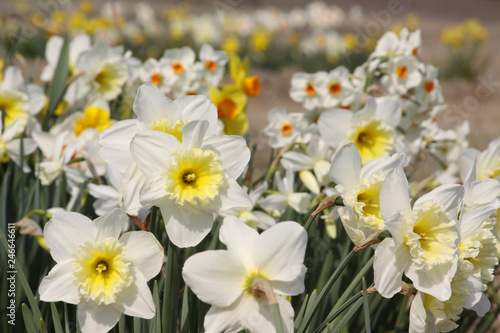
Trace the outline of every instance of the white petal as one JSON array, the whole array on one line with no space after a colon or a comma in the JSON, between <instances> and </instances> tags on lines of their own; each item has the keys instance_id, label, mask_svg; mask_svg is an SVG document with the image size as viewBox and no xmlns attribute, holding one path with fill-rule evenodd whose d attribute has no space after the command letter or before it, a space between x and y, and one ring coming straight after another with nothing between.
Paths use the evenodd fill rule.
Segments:
<instances>
[{"instance_id":1,"label":"white petal","mask_svg":"<svg viewBox=\"0 0 500 333\"><path fill-rule=\"evenodd\" d=\"M346 140L351 127L351 120L353 115L354 114L350 111L339 109L334 109L332 110L327 110L322 113L318 121L318 129L322 138L328 144L334 148L337 148L345 140Z\"/></svg>"},{"instance_id":2,"label":"white petal","mask_svg":"<svg viewBox=\"0 0 500 333\"><path fill-rule=\"evenodd\" d=\"M184 96L177 99L174 102L181 111L183 119L196 120L204 120L208 121L209 126L206 135L208 137L214 136L216 132L217 122L217 109L206 96L200 95L193 96Z\"/></svg>"},{"instance_id":3,"label":"white petal","mask_svg":"<svg viewBox=\"0 0 500 333\"><path fill-rule=\"evenodd\" d=\"M438 332L436 328L433 324L431 318L427 318L431 315L426 310L424 306L423 300L424 294L418 291L411 305L410 314L410 318L409 333L421 333L423 332L427 333L431 333Z\"/></svg>"},{"instance_id":4,"label":"white petal","mask_svg":"<svg viewBox=\"0 0 500 333\"><path fill-rule=\"evenodd\" d=\"M125 212L117 208L111 212L102 216L101 216L94 220L95 227L94 230L94 239L97 241L101 241L107 238L113 238L118 239L123 229L127 229L129 223L129 219Z\"/></svg>"},{"instance_id":5,"label":"white petal","mask_svg":"<svg viewBox=\"0 0 500 333\"><path fill-rule=\"evenodd\" d=\"M45 302L54 302L61 301L72 304L78 304L80 301L80 295L77 287L74 281L73 274L73 264L71 260L64 260L55 265L48 274L42 281L39 288L40 299Z\"/></svg>"},{"instance_id":6,"label":"white petal","mask_svg":"<svg viewBox=\"0 0 500 333\"><path fill-rule=\"evenodd\" d=\"M307 233L303 227L295 222L281 222L263 232L255 241L253 247L253 255L256 266L260 268L264 274L268 276L272 281L291 282L287 287L285 283L281 284L282 292L288 295L294 295L303 292L304 288L303 283L304 269L303 264L307 242Z\"/></svg>"},{"instance_id":7,"label":"white petal","mask_svg":"<svg viewBox=\"0 0 500 333\"><path fill-rule=\"evenodd\" d=\"M121 185L123 197L123 204L128 210L139 209L142 207L140 201L140 194L146 180L145 176L143 174L139 169L136 163L132 162L125 172L122 179L122 185Z\"/></svg>"},{"instance_id":8,"label":"white petal","mask_svg":"<svg viewBox=\"0 0 500 333\"><path fill-rule=\"evenodd\" d=\"M244 138L239 136L230 136L225 135L221 136L214 136L205 140L201 149L209 149L218 153L220 157L223 167L229 177L235 179L239 177L249 162L250 156L250 151Z\"/></svg>"},{"instance_id":9,"label":"white petal","mask_svg":"<svg viewBox=\"0 0 500 333\"><path fill-rule=\"evenodd\" d=\"M255 265L252 252L253 245L259 236L258 232L246 224L235 216L229 216L224 219L223 224L220 229L220 233L219 237L221 242L225 244L230 252L234 253L236 257L240 258L241 262L248 268L253 268Z\"/></svg>"},{"instance_id":10,"label":"white petal","mask_svg":"<svg viewBox=\"0 0 500 333\"><path fill-rule=\"evenodd\" d=\"M154 277L160 272L163 262L164 253L163 248L161 245L152 233L144 231L131 231L133 232L128 232L122 235L119 240L125 245L124 255L131 260L135 268L139 270L147 282Z\"/></svg>"},{"instance_id":11,"label":"white petal","mask_svg":"<svg viewBox=\"0 0 500 333\"><path fill-rule=\"evenodd\" d=\"M130 316L138 317L148 319L154 318L155 312L155 305L152 296L151 291L147 285L147 281L141 272L137 271L136 267L134 267L134 280L131 285L120 292L117 297L116 303L113 304L116 310Z\"/></svg>"},{"instance_id":12,"label":"white petal","mask_svg":"<svg viewBox=\"0 0 500 333\"><path fill-rule=\"evenodd\" d=\"M498 207L498 201L496 201L489 205L477 208L470 211L463 212L460 218L459 222L457 226L460 234L460 238L464 239L471 233L479 229L483 222L488 218L495 212Z\"/></svg>"},{"instance_id":13,"label":"white petal","mask_svg":"<svg viewBox=\"0 0 500 333\"><path fill-rule=\"evenodd\" d=\"M79 325L82 332L103 333L107 332L116 325L121 315L121 313L112 306L114 305L98 305L94 303L82 301L78 305L78 309L77 313Z\"/></svg>"},{"instance_id":14,"label":"white petal","mask_svg":"<svg viewBox=\"0 0 500 333\"><path fill-rule=\"evenodd\" d=\"M408 250L404 244L396 244L392 238L386 238L377 247L375 251L375 257L373 265L375 285L379 293L386 298L390 298L400 291L402 288L402 275L410 259L410 255Z\"/></svg>"},{"instance_id":15,"label":"white petal","mask_svg":"<svg viewBox=\"0 0 500 333\"><path fill-rule=\"evenodd\" d=\"M198 245L211 230L214 220L214 214L206 211L192 211L188 212L180 208L173 205L168 206L159 206L166 225L167 234L174 245L178 247L189 247Z\"/></svg>"},{"instance_id":16,"label":"white petal","mask_svg":"<svg viewBox=\"0 0 500 333\"><path fill-rule=\"evenodd\" d=\"M407 179L403 169L398 167L388 174L382 186L380 193L380 207L382 218L387 219L399 212L405 215L411 213L411 208L410 201L411 197Z\"/></svg>"},{"instance_id":17,"label":"white petal","mask_svg":"<svg viewBox=\"0 0 500 333\"><path fill-rule=\"evenodd\" d=\"M99 136L100 149L99 149L102 159L123 173L132 162L132 157L130 151L130 143L133 137L139 130L137 127L137 120L133 119L120 121L101 132Z\"/></svg>"},{"instance_id":18,"label":"white petal","mask_svg":"<svg viewBox=\"0 0 500 333\"><path fill-rule=\"evenodd\" d=\"M447 300L451 297L451 282L457 268L457 259L452 262L434 266L429 270L423 271L415 268L411 263L406 270L405 275L411 279L416 289L432 296L443 302Z\"/></svg>"},{"instance_id":19,"label":"white petal","mask_svg":"<svg viewBox=\"0 0 500 333\"><path fill-rule=\"evenodd\" d=\"M395 128L400 124L402 114L401 103L399 99L389 98L377 98L377 104L375 113L376 117L380 119L385 123L394 128Z\"/></svg>"},{"instance_id":20,"label":"white petal","mask_svg":"<svg viewBox=\"0 0 500 333\"><path fill-rule=\"evenodd\" d=\"M382 171L386 173L386 174L393 169L399 166L404 167L409 161L409 156L403 153L397 153L390 156L384 156L376 160L371 161L364 165L361 171L361 178L369 178L378 173Z\"/></svg>"},{"instance_id":21,"label":"white petal","mask_svg":"<svg viewBox=\"0 0 500 333\"><path fill-rule=\"evenodd\" d=\"M491 306L490 302L488 298L485 294L482 294L482 296L479 302L474 305L471 309L475 311L476 312L478 316L482 317L490 310Z\"/></svg>"},{"instance_id":22,"label":"white petal","mask_svg":"<svg viewBox=\"0 0 500 333\"><path fill-rule=\"evenodd\" d=\"M208 128L208 122L203 120L198 120L196 121L192 121L185 125L182 129L182 145L183 149L201 148L204 137Z\"/></svg>"},{"instance_id":23,"label":"white petal","mask_svg":"<svg viewBox=\"0 0 500 333\"><path fill-rule=\"evenodd\" d=\"M353 189L360 181L361 159L360 155L356 147L353 143L349 143L340 149L339 149L333 157L330 169L330 179L334 182L343 185L347 189Z\"/></svg>"},{"instance_id":24,"label":"white petal","mask_svg":"<svg viewBox=\"0 0 500 333\"><path fill-rule=\"evenodd\" d=\"M230 306L226 307L222 307L212 306L207 313L204 319L204 328L206 333L218 333L222 332L227 333L236 333L244 329L244 328L240 322L239 314L244 313L244 309L239 308L240 301L239 300Z\"/></svg>"},{"instance_id":25,"label":"white petal","mask_svg":"<svg viewBox=\"0 0 500 333\"><path fill-rule=\"evenodd\" d=\"M235 258L230 251L220 250L209 250L194 255L188 258L184 265L182 273L185 283L189 286L199 299L206 303L222 307L229 306L244 292L243 285L245 278L246 270L242 263Z\"/></svg>"},{"instance_id":26,"label":"white petal","mask_svg":"<svg viewBox=\"0 0 500 333\"><path fill-rule=\"evenodd\" d=\"M132 157L137 164L139 168L146 176L156 171L166 170L169 164L169 157L172 152L180 147L180 142L172 135L158 131L144 131L137 134L131 142L130 147Z\"/></svg>"},{"instance_id":27,"label":"white petal","mask_svg":"<svg viewBox=\"0 0 500 333\"><path fill-rule=\"evenodd\" d=\"M94 225L92 221L84 215L72 212L58 212L53 214L52 219L44 226L44 237L47 245L54 260L57 262L67 259L71 256L77 247L87 241L93 241L93 233Z\"/></svg>"},{"instance_id":28,"label":"white petal","mask_svg":"<svg viewBox=\"0 0 500 333\"><path fill-rule=\"evenodd\" d=\"M227 211L233 209L249 209L253 207L253 204L249 196L246 192L235 180L231 179L227 179L227 185L219 191L219 197L209 204L203 207L216 213Z\"/></svg>"},{"instance_id":29,"label":"white petal","mask_svg":"<svg viewBox=\"0 0 500 333\"><path fill-rule=\"evenodd\" d=\"M306 213L311 203L312 198L311 194L307 193L292 193L287 196L287 204L292 208L299 213L304 214Z\"/></svg>"},{"instance_id":30,"label":"white petal","mask_svg":"<svg viewBox=\"0 0 500 333\"><path fill-rule=\"evenodd\" d=\"M415 202L414 207L416 207L420 204L428 200L441 204L446 212L457 207L460 203L464 195L464 189L462 185L454 184L445 184L447 185L442 185L430 192L422 196Z\"/></svg>"},{"instance_id":31,"label":"white petal","mask_svg":"<svg viewBox=\"0 0 500 333\"><path fill-rule=\"evenodd\" d=\"M162 94L159 88L152 84L144 84L139 87L133 106L133 109L141 123L148 125L154 121L162 118L166 118L170 121L181 119L181 113L176 104Z\"/></svg>"},{"instance_id":32,"label":"white petal","mask_svg":"<svg viewBox=\"0 0 500 333\"><path fill-rule=\"evenodd\" d=\"M144 186L140 187L140 202L145 208L149 208L153 206L168 205L172 201L166 197L165 185L167 181L166 174L162 172L156 172L150 175L149 175L145 182Z\"/></svg>"},{"instance_id":33,"label":"white petal","mask_svg":"<svg viewBox=\"0 0 500 333\"><path fill-rule=\"evenodd\" d=\"M287 207L286 196L285 196L281 194L273 194L269 195L263 200L259 202L260 207L261 207L266 210L271 212L275 210L276 210L280 213L283 213Z\"/></svg>"}]
</instances>

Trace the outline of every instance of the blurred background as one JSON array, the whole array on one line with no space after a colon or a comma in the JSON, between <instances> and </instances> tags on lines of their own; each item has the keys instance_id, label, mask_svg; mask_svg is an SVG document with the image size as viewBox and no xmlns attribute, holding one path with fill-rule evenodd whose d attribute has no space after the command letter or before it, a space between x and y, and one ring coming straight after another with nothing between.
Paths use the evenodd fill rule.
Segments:
<instances>
[{"instance_id":1,"label":"blurred background","mask_svg":"<svg viewBox=\"0 0 500 333\"><path fill-rule=\"evenodd\" d=\"M398 33L406 26L411 32L420 28L423 42L419 58L438 67L447 109L438 120L443 128L455 127L467 119L471 125L469 140L472 146L482 149L500 134L500 0L456 0L452 1L422 0L325 1L273 0L154 1L142 2L131 1L1 0L0 5L0 20L2 44L1 57L16 53L15 61L28 62L44 57L46 39L55 34L86 32L96 40L107 39L113 44L123 44L142 60L161 57L165 49L187 45L197 50L204 43L210 43L215 47L250 57L252 74L258 75L262 83L261 96L248 101L247 113L250 123L250 133L264 144L268 140L259 132L267 123L266 113L273 107L284 107L290 112L302 112L302 106L292 101L288 94L292 73L299 71L328 71L340 65L353 69L364 62L382 34L389 29Z\"/></svg>"}]
</instances>

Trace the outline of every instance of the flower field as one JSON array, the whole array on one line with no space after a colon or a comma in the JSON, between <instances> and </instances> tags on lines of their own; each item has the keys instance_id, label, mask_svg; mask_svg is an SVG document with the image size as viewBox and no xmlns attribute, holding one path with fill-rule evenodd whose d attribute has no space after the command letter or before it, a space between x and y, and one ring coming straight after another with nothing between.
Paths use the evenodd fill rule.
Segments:
<instances>
[{"instance_id":1,"label":"flower field","mask_svg":"<svg viewBox=\"0 0 500 333\"><path fill-rule=\"evenodd\" d=\"M238 0L192 1L173 4L52 0L35 4L24 2L0 4L0 256L0 332L155 332L259 332L263 333L376 332L494 332L499 325L500 303L497 269L500 256L500 147L498 83L498 24L487 15L500 7L490 3L482 8L486 23L462 0L441 19L424 10L409 11L407 4L394 0L367 4L304 2L262 4Z\"/></svg>"}]
</instances>

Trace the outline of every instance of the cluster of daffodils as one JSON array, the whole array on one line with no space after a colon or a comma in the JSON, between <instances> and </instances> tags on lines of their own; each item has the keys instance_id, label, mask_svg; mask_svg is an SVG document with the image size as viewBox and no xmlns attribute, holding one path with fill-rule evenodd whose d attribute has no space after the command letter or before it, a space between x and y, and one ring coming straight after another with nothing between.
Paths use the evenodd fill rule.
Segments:
<instances>
[{"instance_id":1,"label":"cluster of daffodils","mask_svg":"<svg viewBox=\"0 0 500 333\"><path fill-rule=\"evenodd\" d=\"M2 73L0 85L0 170L2 177L0 204L9 218L32 208L17 225L23 234L34 235L43 256L48 249L56 265L42 268L45 276L37 287L42 302L62 302L77 305L77 322L82 332L105 332L132 322L121 315L150 319L144 322L134 318L134 328L170 332L199 331L202 325L207 332L305 332L333 327L340 332L364 299L346 301L373 263L362 262L364 274L346 265L359 250L373 251L374 287L367 289L389 299L400 292L413 296L407 324L410 332L445 332L455 329L464 308L484 317L492 305L485 292L493 280L498 261L500 198L500 139L496 139L482 152L467 146L468 123L446 130L437 125L439 113L445 109L436 67L420 62L421 32L402 29L399 34L387 31L364 63L352 71L340 66L328 72L296 73L291 79L290 98L303 106L305 112L289 113L281 107L268 111L268 124L263 130L273 151L265 175L256 175L252 151L244 135L249 128L246 111L248 97L258 96L261 88L259 77L250 75L249 59L215 49L204 40L198 54L188 46L164 50L162 57L140 60L123 47L79 33L70 41L55 35L47 41L46 64L36 81L43 81L47 89L25 81L21 69L8 65ZM318 29L333 28L345 14L335 8L318 2L284 16L271 10L259 11L259 24L276 33L292 18ZM431 175L412 182L412 175L427 159L436 163ZM154 13L142 3L136 12L146 27ZM122 15L119 6L107 7L110 17ZM353 243L354 249L341 264L336 253L346 253ZM204 32L210 33L209 22L199 18ZM5 199L11 185L20 193L12 193L12 199ZM327 249L328 255L318 255L319 245ZM58 318L57 305L51 305L53 318ZM36 214L44 216L36 222L30 217ZM341 321L336 317L349 307ZM312 219L323 212L318 224ZM237 29L246 28L238 20Z\"/></svg>"}]
</instances>

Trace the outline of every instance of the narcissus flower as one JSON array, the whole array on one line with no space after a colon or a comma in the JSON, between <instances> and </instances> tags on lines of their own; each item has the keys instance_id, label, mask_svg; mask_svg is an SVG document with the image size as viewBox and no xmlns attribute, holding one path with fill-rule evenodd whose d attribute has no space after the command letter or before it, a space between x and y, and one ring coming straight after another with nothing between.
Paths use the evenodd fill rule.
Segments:
<instances>
[{"instance_id":1,"label":"narcissus flower","mask_svg":"<svg viewBox=\"0 0 500 333\"><path fill-rule=\"evenodd\" d=\"M339 109L328 110L322 113L318 121L318 128L321 136L328 144L337 149L341 147L350 141L354 143L358 149L363 164L389 154L394 150L396 139L395 128L398 126L401 119L401 105L399 100L387 98L368 98L363 109L355 113L347 110Z\"/></svg>"},{"instance_id":2,"label":"narcissus flower","mask_svg":"<svg viewBox=\"0 0 500 333\"><path fill-rule=\"evenodd\" d=\"M393 238L385 238L378 246L375 251L374 274L375 285L382 296L391 297L401 290L402 273L411 279L416 289L432 296L441 301L447 301L452 294L451 281L457 269L459 250L459 235L456 225L458 207L464 195L464 188L460 185L443 185L419 198L415 203L412 208L410 204L410 196L407 179L402 168L398 167L390 173L385 180L380 193L380 202L381 216Z\"/></svg>"},{"instance_id":3,"label":"narcissus flower","mask_svg":"<svg viewBox=\"0 0 500 333\"><path fill-rule=\"evenodd\" d=\"M217 108L218 119L224 123L224 133L230 135L242 135L246 133L249 125L245 110L247 102L247 95L239 88L235 85L224 85L221 89L210 87L209 95L212 102Z\"/></svg>"},{"instance_id":4,"label":"narcissus flower","mask_svg":"<svg viewBox=\"0 0 500 333\"><path fill-rule=\"evenodd\" d=\"M183 270L183 279L201 301L212 305L205 318L204 325L206 332L236 332L245 328L251 331L264 333L275 332L271 310L267 299L260 293L256 295L252 293L252 286L256 280L261 279L270 284L275 294L283 295L296 295L304 292L304 279L306 268L303 264L307 241L307 233L297 222L280 222L259 235L256 231L235 217L226 217L220 231L220 240L227 246L228 250L213 250L196 254L186 260ZM281 316L285 332L293 333L293 309L288 301L281 297L277 296Z\"/></svg>"},{"instance_id":5,"label":"narcissus flower","mask_svg":"<svg viewBox=\"0 0 500 333\"><path fill-rule=\"evenodd\" d=\"M146 179L140 193L140 202L146 208L156 205L160 208L170 240L178 247L195 246L207 235L213 225L215 214L229 209L251 207L252 203L247 194L236 181L249 161L250 152L243 137L233 136L217 136L205 137L209 126L207 121L192 121L182 128L182 143L173 135L158 131L142 131L135 136L130 145L132 157Z\"/></svg>"},{"instance_id":6,"label":"narcissus flower","mask_svg":"<svg viewBox=\"0 0 500 333\"><path fill-rule=\"evenodd\" d=\"M122 313L127 315L150 319L155 315L155 307L147 282L159 273L163 262L163 248L151 233L143 231L133 231L121 235L124 225L128 224L128 216L118 209L93 221L80 214L71 212L62 212L54 213L52 218L45 226L44 237L51 254L57 264L42 281L39 290L41 300L47 302L61 301L78 305L78 320L82 332L107 332L117 323Z\"/></svg>"}]
</instances>

